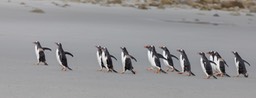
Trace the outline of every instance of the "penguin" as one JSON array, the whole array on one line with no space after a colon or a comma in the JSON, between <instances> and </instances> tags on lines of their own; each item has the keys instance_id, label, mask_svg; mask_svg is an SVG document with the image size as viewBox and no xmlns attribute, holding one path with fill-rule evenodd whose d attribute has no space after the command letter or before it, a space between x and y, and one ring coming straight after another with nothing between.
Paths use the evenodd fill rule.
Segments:
<instances>
[{"instance_id":1,"label":"penguin","mask_svg":"<svg viewBox=\"0 0 256 98\"><path fill-rule=\"evenodd\" d=\"M221 73L219 74L222 78L225 74L225 76L229 77L231 76L227 74L225 70L225 64L228 68L229 67L226 62L220 55L218 52L215 52L215 54L217 62L216 65L217 63L218 71ZM217 74L217 76L218 76L218 75Z\"/></svg>"},{"instance_id":2,"label":"penguin","mask_svg":"<svg viewBox=\"0 0 256 98\"><path fill-rule=\"evenodd\" d=\"M152 66L153 64L152 60L153 62L152 57L152 49L153 45L147 45L143 47L147 49L148 62L149 61ZM154 67L150 67L149 69L148 67L148 70L152 70L153 68Z\"/></svg>"},{"instance_id":3,"label":"penguin","mask_svg":"<svg viewBox=\"0 0 256 98\"><path fill-rule=\"evenodd\" d=\"M161 58L166 60L168 60L161 55L162 54L157 53L154 46L153 45L149 45L144 47L149 49L148 55L149 61L150 62L152 67L157 69L156 73L162 72L162 73L166 74L168 73L164 71L161 67L160 57Z\"/></svg>"},{"instance_id":4,"label":"penguin","mask_svg":"<svg viewBox=\"0 0 256 98\"><path fill-rule=\"evenodd\" d=\"M245 63L249 65L250 67L250 65L247 61L243 60L239 54L237 53L239 52L233 51L232 52L235 56L234 61L235 59L235 63L237 70L237 76L238 78L240 74L241 74L245 75L243 76L247 78L248 76L247 70L245 64Z\"/></svg>"},{"instance_id":5,"label":"penguin","mask_svg":"<svg viewBox=\"0 0 256 98\"><path fill-rule=\"evenodd\" d=\"M115 58L113 59L117 60L113 55L109 54L109 52L107 48L105 47L103 47L102 50L102 57L103 63L108 72L113 72L118 73L113 67L112 59L110 58Z\"/></svg>"},{"instance_id":6,"label":"penguin","mask_svg":"<svg viewBox=\"0 0 256 98\"><path fill-rule=\"evenodd\" d=\"M132 65L132 60L130 59L132 59L137 62L137 61L133 56L129 54L126 48L127 47L120 47L122 51L121 54L122 63L123 67L123 70L122 75L126 70L130 70L133 74L137 74L136 73L133 69L134 69Z\"/></svg>"},{"instance_id":7,"label":"penguin","mask_svg":"<svg viewBox=\"0 0 256 98\"><path fill-rule=\"evenodd\" d=\"M102 47L100 46L96 46L97 50L96 55L98 63L100 67L99 71L102 71L104 67L105 68L106 68L103 63L102 56Z\"/></svg>"},{"instance_id":8,"label":"penguin","mask_svg":"<svg viewBox=\"0 0 256 98\"><path fill-rule=\"evenodd\" d=\"M184 74L182 73L188 72L189 73L188 76L192 76L191 75L195 76L195 74L191 71L191 67L190 62L184 50L183 49L179 49L176 51L180 52L180 59L179 57L181 68L182 68L181 72L178 73L180 74Z\"/></svg>"},{"instance_id":9,"label":"penguin","mask_svg":"<svg viewBox=\"0 0 256 98\"><path fill-rule=\"evenodd\" d=\"M206 57L204 52L199 52L200 57L201 56L200 60L201 66L203 71L206 75L207 76L206 79L209 79L211 76L215 78L216 79L218 78L216 77L215 77L210 63L212 63L216 65L216 63L207 59L207 57Z\"/></svg>"},{"instance_id":10,"label":"penguin","mask_svg":"<svg viewBox=\"0 0 256 98\"><path fill-rule=\"evenodd\" d=\"M215 51L210 51L206 53L210 55L209 58L209 60L215 62L217 64L218 62L217 63L217 58L215 54ZM216 64L211 63L212 69L214 74L219 74L220 72L218 69L217 65L214 65Z\"/></svg>"},{"instance_id":11,"label":"penguin","mask_svg":"<svg viewBox=\"0 0 256 98\"><path fill-rule=\"evenodd\" d=\"M70 57L74 57L73 54L72 54L68 52L63 50L62 45L61 43L57 43L55 44L59 47L56 49L56 56L57 60L62 67L62 71L67 71L67 69L72 70L68 65L67 58L66 59L66 54L72 56Z\"/></svg>"},{"instance_id":12,"label":"penguin","mask_svg":"<svg viewBox=\"0 0 256 98\"><path fill-rule=\"evenodd\" d=\"M37 59L37 61L36 65L39 65L40 62L44 63L44 65L48 65L46 62L44 50L48 50L51 51L51 49L46 47L42 47L39 41L32 42L35 44L35 52Z\"/></svg>"},{"instance_id":13,"label":"penguin","mask_svg":"<svg viewBox=\"0 0 256 98\"><path fill-rule=\"evenodd\" d=\"M178 60L179 60L177 57L171 54L170 53L167 47L165 46L163 46L159 47L163 50L163 54L164 58L168 59L166 60L164 59L163 61L168 68L167 71L169 71L169 69L173 69L171 71L172 73L175 69L176 72L179 72L179 70L177 70L174 66L173 62L172 57Z\"/></svg>"}]
</instances>

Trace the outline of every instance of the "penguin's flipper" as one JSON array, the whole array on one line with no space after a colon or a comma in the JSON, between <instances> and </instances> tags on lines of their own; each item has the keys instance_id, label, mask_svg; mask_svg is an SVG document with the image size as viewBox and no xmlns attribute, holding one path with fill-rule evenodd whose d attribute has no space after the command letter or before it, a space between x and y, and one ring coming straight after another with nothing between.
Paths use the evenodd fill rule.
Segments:
<instances>
[{"instance_id":1,"label":"penguin's flipper","mask_svg":"<svg viewBox=\"0 0 256 98\"><path fill-rule=\"evenodd\" d=\"M165 70L160 69L161 72L165 74L167 74L167 72L163 71Z\"/></svg>"},{"instance_id":2,"label":"penguin's flipper","mask_svg":"<svg viewBox=\"0 0 256 98\"><path fill-rule=\"evenodd\" d=\"M181 72L179 70L174 67L172 68L177 72Z\"/></svg>"},{"instance_id":3,"label":"penguin's flipper","mask_svg":"<svg viewBox=\"0 0 256 98\"><path fill-rule=\"evenodd\" d=\"M172 55L170 56L174 58L178 60L180 59L174 55L170 54Z\"/></svg>"},{"instance_id":4,"label":"penguin's flipper","mask_svg":"<svg viewBox=\"0 0 256 98\"><path fill-rule=\"evenodd\" d=\"M226 66L229 67L225 60L223 61Z\"/></svg>"},{"instance_id":5,"label":"penguin's flipper","mask_svg":"<svg viewBox=\"0 0 256 98\"><path fill-rule=\"evenodd\" d=\"M164 56L158 53L155 55L159 58L161 58L167 60Z\"/></svg>"},{"instance_id":6,"label":"penguin's flipper","mask_svg":"<svg viewBox=\"0 0 256 98\"><path fill-rule=\"evenodd\" d=\"M69 67L66 67L70 70L73 70Z\"/></svg>"},{"instance_id":7,"label":"penguin's flipper","mask_svg":"<svg viewBox=\"0 0 256 98\"><path fill-rule=\"evenodd\" d=\"M217 77L213 75L212 75L216 80L217 78Z\"/></svg>"},{"instance_id":8,"label":"penguin's flipper","mask_svg":"<svg viewBox=\"0 0 256 98\"><path fill-rule=\"evenodd\" d=\"M112 69L113 72L118 73L116 70Z\"/></svg>"},{"instance_id":9,"label":"penguin's flipper","mask_svg":"<svg viewBox=\"0 0 256 98\"><path fill-rule=\"evenodd\" d=\"M73 57L74 57L73 54L70 53L65 51L65 54L67 54Z\"/></svg>"},{"instance_id":10,"label":"penguin's flipper","mask_svg":"<svg viewBox=\"0 0 256 98\"><path fill-rule=\"evenodd\" d=\"M214 64L217 65L215 62L209 60L209 62Z\"/></svg>"},{"instance_id":11,"label":"penguin's flipper","mask_svg":"<svg viewBox=\"0 0 256 98\"><path fill-rule=\"evenodd\" d=\"M250 63L246 62L248 61L242 60L249 65L250 67Z\"/></svg>"},{"instance_id":12,"label":"penguin's flipper","mask_svg":"<svg viewBox=\"0 0 256 98\"><path fill-rule=\"evenodd\" d=\"M229 77L231 76L225 73L224 75L228 77Z\"/></svg>"},{"instance_id":13,"label":"penguin's flipper","mask_svg":"<svg viewBox=\"0 0 256 98\"><path fill-rule=\"evenodd\" d=\"M190 74L194 76L197 76L191 71L190 70Z\"/></svg>"},{"instance_id":14,"label":"penguin's flipper","mask_svg":"<svg viewBox=\"0 0 256 98\"><path fill-rule=\"evenodd\" d=\"M137 73L133 70L130 71L134 74L135 74Z\"/></svg>"},{"instance_id":15,"label":"penguin's flipper","mask_svg":"<svg viewBox=\"0 0 256 98\"><path fill-rule=\"evenodd\" d=\"M131 58L137 62L137 61L133 56L129 55Z\"/></svg>"},{"instance_id":16,"label":"penguin's flipper","mask_svg":"<svg viewBox=\"0 0 256 98\"><path fill-rule=\"evenodd\" d=\"M41 49L46 50L52 51L50 48L44 47Z\"/></svg>"},{"instance_id":17,"label":"penguin's flipper","mask_svg":"<svg viewBox=\"0 0 256 98\"><path fill-rule=\"evenodd\" d=\"M109 56L113 58L117 61L117 59L112 55Z\"/></svg>"}]
</instances>

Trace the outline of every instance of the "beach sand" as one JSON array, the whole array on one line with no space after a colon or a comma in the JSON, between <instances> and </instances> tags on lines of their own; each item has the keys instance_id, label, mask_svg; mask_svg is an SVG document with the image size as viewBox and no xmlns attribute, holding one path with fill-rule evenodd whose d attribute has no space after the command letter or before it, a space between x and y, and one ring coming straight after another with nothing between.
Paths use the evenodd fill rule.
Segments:
<instances>
[{"instance_id":1,"label":"beach sand","mask_svg":"<svg viewBox=\"0 0 256 98\"><path fill-rule=\"evenodd\" d=\"M73 97L80 98L84 97L93 98L113 98L117 97L128 98L154 98L158 97L165 98L183 98L187 97L196 98L215 98L219 97L246 98L251 98L255 95L256 81L255 43L256 20L256 16L247 16L243 13L239 16L230 15L230 12L218 11L201 11L194 9L187 9L173 8L162 10L153 8L148 10L140 10L132 8L120 7L103 7L98 5L74 3L69 3L68 7L60 7L55 5L49 0L12 0L10 3L5 0L0 1L0 43L1 47L0 56L0 62L1 66L0 71L0 96L7 98L68 98ZM168 72L168 74L157 74L146 70L150 65L147 58L147 51L143 46L149 44L155 45L158 52L163 53L158 47L164 45L168 47L172 54L179 56L179 53L175 50L182 47L186 52L191 62L192 70L196 75L189 77L184 75L180 75L175 72ZM200 66L198 51L206 52L212 50L218 51L227 62L229 66L226 70L229 75L236 76L236 70L234 60L234 56L230 51L237 51L246 60L252 65L246 66L249 74L249 78L239 77L219 77L217 80L212 78L207 80ZM137 74L133 75L130 71L123 74L110 73L97 71L99 66L96 60L96 50L95 45L101 45L107 47L110 53L116 57L118 61L113 61L115 69L121 72L122 68L120 55L121 51L120 47L125 46L131 55L133 55L139 62L133 62ZM65 50L73 54L73 58L68 55L68 62L73 71L63 72L57 62L55 55L55 51L57 47L53 42L61 42ZM42 46L49 47L54 51L45 51L48 66L40 65L34 65L36 59L33 41L40 41ZM45 13L35 13L30 11L36 8L43 10ZM176 68L180 70L180 66L179 61L174 60ZM214 13L218 13L221 17L214 17ZM162 63L163 70L167 68Z\"/></svg>"}]
</instances>

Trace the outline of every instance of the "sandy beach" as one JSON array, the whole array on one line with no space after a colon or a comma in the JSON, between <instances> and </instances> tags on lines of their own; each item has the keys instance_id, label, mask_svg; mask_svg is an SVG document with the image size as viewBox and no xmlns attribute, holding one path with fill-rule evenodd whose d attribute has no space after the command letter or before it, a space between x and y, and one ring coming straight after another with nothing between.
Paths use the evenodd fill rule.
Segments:
<instances>
[{"instance_id":1,"label":"sandy beach","mask_svg":"<svg viewBox=\"0 0 256 98\"><path fill-rule=\"evenodd\" d=\"M85 97L92 98L113 98L117 97L128 98L154 98L158 97L167 98L183 98L187 97L196 98L215 98L219 97L240 98L253 98L256 86L255 84L256 80L255 44L256 28L256 13L251 14L255 16L246 16L244 12L239 16L230 15L230 12L211 10L213 11L200 11L196 9L191 9L171 8L162 10L156 8L152 8L148 10L140 10L132 8L115 6L113 7L106 7L98 5L77 3L71 3L66 7L60 7L53 4L51 0L13 0L9 3L8 0L2 0L0 3L0 43L1 47L0 56L0 62L1 66L0 73L0 97L11 98L68 98L72 97L81 98ZM143 46L150 44L157 46L157 52L162 53L162 50L158 47L164 45L168 47L172 54L179 57L179 53L175 50L181 48L185 50L191 62L192 70L196 75L189 77L184 75L180 75L175 72L168 72L168 74L157 74L146 70L150 65L147 58L147 51ZM107 47L110 53L116 57L117 61L113 60L114 68L120 72L122 71L121 58L121 46L126 47L130 54L134 56L139 62L132 62L137 73L138 74L134 75L128 71L124 74L109 73L97 71L99 68L96 58L96 50L95 45L99 45ZM211 50L218 51L225 60L229 66L225 71L233 77L218 77L218 79L204 79L205 75L202 70L200 65L198 51L207 52ZM55 53L56 47L55 42L61 42L65 50L73 54L74 57L67 56L69 65L74 71L63 72L56 59ZM249 74L248 79L241 76L236 78L236 69L234 61L234 56L230 51L236 51L252 66L246 66ZM48 66L40 65L35 65L36 59L33 41L40 41L42 45L51 48L53 51L45 51ZM180 70L181 68L178 60L174 60L175 67ZM40 9L44 12L30 12L35 9ZM216 13L221 17L213 17ZM163 70L167 67L162 63ZM65 3L57 1L60 5Z\"/></svg>"}]
</instances>

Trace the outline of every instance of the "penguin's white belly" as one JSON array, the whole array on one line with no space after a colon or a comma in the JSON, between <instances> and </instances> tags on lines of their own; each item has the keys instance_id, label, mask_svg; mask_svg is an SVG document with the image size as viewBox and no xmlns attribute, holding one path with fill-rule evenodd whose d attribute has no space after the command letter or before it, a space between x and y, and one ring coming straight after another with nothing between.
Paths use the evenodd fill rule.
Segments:
<instances>
[{"instance_id":1,"label":"penguin's white belly","mask_svg":"<svg viewBox=\"0 0 256 98\"><path fill-rule=\"evenodd\" d=\"M216 64L211 63L212 71L214 72L219 71L217 69L217 65L214 65ZM214 57L212 55L211 57L210 55L209 60L214 62L217 64L217 62L216 63Z\"/></svg>"},{"instance_id":2,"label":"penguin's white belly","mask_svg":"<svg viewBox=\"0 0 256 98\"><path fill-rule=\"evenodd\" d=\"M201 66L202 69L204 73L208 76L208 72L207 74L203 61L202 57L200 60Z\"/></svg>"},{"instance_id":3,"label":"penguin's white belly","mask_svg":"<svg viewBox=\"0 0 256 98\"><path fill-rule=\"evenodd\" d=\"M35 46L35 52L38 62L39 60L39 49L38 51L37 46Z\"/></svg>"},{"instance_id":4,"label":"penguin's white belly","mask_svg":"<svg viewBox=\"0 0 256 98\"><path fill-rule=\"evenodd\" d=\"M98 50L96 54L97 56L97 60L101 68L101 58L102 60L101 54L100 56Z\"/></svg>"},{"instance_id":5,"label":"penguin's white belly","mask_svg":"<svg viewBox=\"0 0 256 98\"><path fill-rule=\"evenodd\" d=\"M218 65L212 64L213 65L215 66L211 68L213 69L213 70L217 72L221 72L218 58L215 56L214 57L214 61L212 62L214 62Z\"/></svg>"},{"instance_id":6,"label":"penguin's white belly","mask_svg":"<svg viewBox=\"0 0 256 98\"><path fill-rule=\"evenodd\" d=\"M152 67L154 64L152 54L149 50L148 53L148 59Z\"/></svg>"},{"instance_id":7,"label":"penguin's white belly","mask_svg":"<svg viewBox=\"0 0 256 98\"><path fill-rule=\"evenodd\" d=\"M235 64L237 69L237 73L240 73L238 72L239 70L239 61L236 60L236 58L233 60L235 60Z\"/></svg>"},{"instance_id":8,"label":"penguin's white belly","mask_svg":"<svg viewBox=\"0 0 256 98\"><path fill-rule=\"evenodd\" d=\"M123 67L125 67L125 63L126 55L125 57L123 51L121 54L121 58Z\"/></svg>"},{"instance_id":9,"label":"penguin's white belly","mask_svg":"<svg viewBox=\"0 0 256 98\"><path fill-rule=\"evenodd\" d=\"M153 64L152 65L154 68L161 69L158 65L157 67L155 60L157 60L155 58L157 57L153 56L152 58L152 62Z\"/></svg>"},{"instance_id":10,"label":"penguin's white belly","mask_svg":"<svg viewBox=\"0 0 256 98\"><path fill-rule=\"evenodd\" d=\"M107 60L107 56L106 58L104 51L102 54L102 58L104 66L108 69Z\"/></svg>"},{"instance_id":11,"label":"penguin's white belly","mask_svg":"<svg viewBox=\"0 0 256 98\"><path fill-rule=\"evenodd\" d=\"M56 52L56 56L57 60L61 66L63 66L62 62L61 62L59 54L59 50L57 48Z\"/></svg>"},{"instance_id":12,"label":"penguin's white belly","mask_svg":"<svg viewBox=\"0 0 256 98\"><path fill-rule=\"evenodd\" d=\"M182 71L180 72L184 72L184 61L185 61L182 57L182 55L180 55L180 63Z\"/></svg>"},{"instance_id":13,"label":"penguin's white belly","mask_svg":"<svg viewBox=\"0 0 256 98\"><path fill-rule=\"evenodd\" d=\"M220 61L221 63L220 59L218 60L216 61L218 62L214 62L217 64L216 67L217 65L216 70L220 73L221 73L220 66Z\"/></svg>"},{"instance_id":14,"label":"penguin's white belly","mask_svg":"<svg viewBox=\"0 0 256 98\"><path fill-rule=\"evenodd\" d=\"M163 61L166 66L170 66L167 60L164 59L163 60ZM167 55L165 51L163 51L163 55L165 59L166 58L167 59Z\"/></svg>"}]
</instances>

